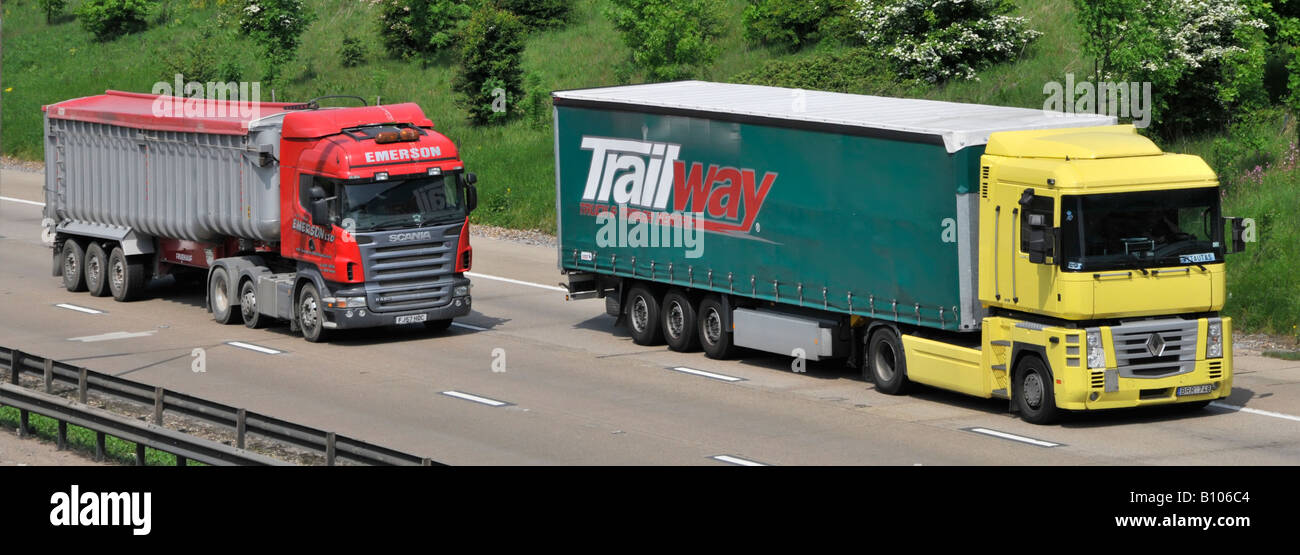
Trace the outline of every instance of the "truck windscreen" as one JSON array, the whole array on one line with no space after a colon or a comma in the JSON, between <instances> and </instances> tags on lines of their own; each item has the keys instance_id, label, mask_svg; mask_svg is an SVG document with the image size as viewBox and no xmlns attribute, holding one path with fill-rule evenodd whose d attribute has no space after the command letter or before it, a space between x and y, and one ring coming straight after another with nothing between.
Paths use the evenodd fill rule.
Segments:
<instances>
[{"instance_id":1,"label":"truck windscreen","mask_svg":"<svg viewBox=\"0 0 1300 555\"><path fill-rule=\"evenodd\" d=\"M1217 187L1124 193L1063 196L1061 206L1061 245L1064 257L1062 267L1067 271L1091 271L1193 265L1223 262L1225 251L1220 220L1220 205Z\"/></svg>"},{"instance_id":2,"label":"truck windscreen","mask_svg":"<svg viewBox=\"0 0 1300 555\"><path fill-rule=\"evenodd\" d=\"M426 176L378 181L355 182L327 179L326 191L331 190L337 195L337 223L343 225L351 218L355 231L361 232L418 227L463 221L466 216L463 189L458 176L454 174L445 176Z\"/></svg>"}]
</instances>

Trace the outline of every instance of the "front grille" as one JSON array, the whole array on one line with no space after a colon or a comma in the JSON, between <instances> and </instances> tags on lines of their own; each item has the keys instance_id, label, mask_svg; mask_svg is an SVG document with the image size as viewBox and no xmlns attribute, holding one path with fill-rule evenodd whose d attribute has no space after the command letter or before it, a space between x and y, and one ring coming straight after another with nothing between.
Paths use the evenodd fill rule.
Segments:
<instances>
[{"instance_id":1,"label":"front grille","mask_svg":"<svg viewBox=\"0 0 1300 555\"><path fill-rule=\"evenodd\" d=\"M1168 319L1124 324L1111 328L1116 358L1121 375L1126 377L1149 378L1165 377L1190 372L1194 367L1197 342L1197 320Z\"/></svg>"},{"instance_id":2,"label":"front grille","mask_svg":"<svg viewBox=\"0 0 1300 555\"><path fill-rule=\"evenodd\" d=\"M1208 374L1210 379L1215 380L1222 378L1223 371L1222 368L1222 361L1211 361L1208 366Z\"/></svg>"},{"instance_id":3,"label":"front grille","mask_svg":"<svg viewBox=\"0 0 1300 555\"><path fill-rule=\"evenodd\" d=\"M1105 376L1104 370L1100 371L1093 371L1091 374L1090 384L1092 389L1100 389L1104 388Z\"/></svg>"},{"instance_id":4,"label":"front grille","mask_svg":"<svg viewBox=\"0 0 1300 555\"><path fill-rule=\"evenodd\" d=\"M368 234L365 241L359 241L365 274L368 307L377 312L390 312L432 308L444 305L451 301L452 277L461 224L414 230L403 230L399 233L383 232ZM393 241L389 237L399 237L406 240Z\"/></svg>"}]
</instances>

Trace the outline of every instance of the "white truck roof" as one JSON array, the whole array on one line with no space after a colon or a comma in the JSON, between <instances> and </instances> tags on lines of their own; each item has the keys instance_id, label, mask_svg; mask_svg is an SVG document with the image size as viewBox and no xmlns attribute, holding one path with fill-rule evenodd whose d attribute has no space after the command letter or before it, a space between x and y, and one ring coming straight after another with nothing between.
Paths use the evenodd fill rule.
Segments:
<instances>
[{"instance_id":1,"label":"white truck roof","mask_svg":"<svg viewBox=\"0 0 1300 555\"><path fill-rule=\"evenodd\" d=\"M1115 125L1116 117L1091 114L1066 114L1034 109L864 95L752 85L691 81L672 82L563 91L553 93L557 105L607 107L615 110L621 105L638 112L647 108L667 114L700 115L720 114L742 121L801 124L812 127L851 128L927 136L944 145L948 152L953 153L970 146L987 144L990 133L1003 131Z\"/></svg>"}]
</instances>

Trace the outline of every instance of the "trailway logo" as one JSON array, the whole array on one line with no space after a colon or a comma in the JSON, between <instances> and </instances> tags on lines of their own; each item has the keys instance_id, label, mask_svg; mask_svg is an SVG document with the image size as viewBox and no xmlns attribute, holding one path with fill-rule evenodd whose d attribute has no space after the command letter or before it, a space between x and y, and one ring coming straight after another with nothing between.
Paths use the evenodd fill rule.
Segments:
<instances>
[{"instance_id":1,"label":"trailway logo","mask_svg":"<svg viewBox=\"0 0 1300 555\"><path fill-rule=\"evenodd\" d=\"M760 182L754 169L724 166L692 162L688 170L687 163L678 159L682 145L667 143L584 136L580 148L592 151L592 159L580 209L580 214L592 216L617 210L620 205L628 205L630 212L645 212L651 224L684 225L680 212L703 213L702 227L706 231L745 235L751 233L760 210L778 175L774 172L766 172Z\"/></svg>"},{"instance_id":2,"label":"trailway logo","mask_svg":"<svg viewBox=\"0 0 1300 555\"><path fill-rule=\"evenodd\" d=\"M117 493L79 492L79 486L74 484L70 489L70 493L58 492L51 495L50 502L53 506L50 515L50 523L54 526L133 526L132 535L148 535L151 530L151 493L125 492Z\"/></svg>"}]
</instances>

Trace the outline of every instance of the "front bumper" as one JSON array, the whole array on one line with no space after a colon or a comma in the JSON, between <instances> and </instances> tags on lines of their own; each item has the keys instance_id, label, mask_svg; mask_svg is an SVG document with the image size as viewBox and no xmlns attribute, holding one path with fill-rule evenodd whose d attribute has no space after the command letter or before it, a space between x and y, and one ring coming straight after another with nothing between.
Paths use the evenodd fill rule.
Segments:
<instances>
[{"instance_id":1,"label":"front bumper","mask_svg":"<svg viewBox=\"0 0 1300 555\"><path fill-rule=\"evenodd\" d=\"M398 318L424 315L424 322L451 319L468 315L471 310L472 296L453 297L450 302L443 306L409 311L376 313L366 308L324 308L325 320L324 327L328 329L347 329L398 325Z\"/></svg>"},{"instance_id":2,"label":"front bumper","mask_svg":"<svg viewBox=\"0 0 1300 555\"><path fill-rule=\"evenodd\" d=\"M1062 408L1094 410L1182 403L1226 398L1231 394L1232 380L1231 356L1220 359L1202 360L1196 361L1194 370L1184 374L1162 378L1132 378L1117 376L1111 379L1114 385L1091 388L1073 395L1075 401ZM1177 396L1177 391L1179 387L1211 385L1213 389L1205 394Z\"/></svg>"}]
</instances>

